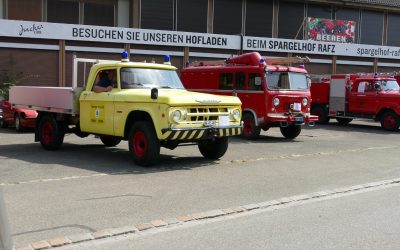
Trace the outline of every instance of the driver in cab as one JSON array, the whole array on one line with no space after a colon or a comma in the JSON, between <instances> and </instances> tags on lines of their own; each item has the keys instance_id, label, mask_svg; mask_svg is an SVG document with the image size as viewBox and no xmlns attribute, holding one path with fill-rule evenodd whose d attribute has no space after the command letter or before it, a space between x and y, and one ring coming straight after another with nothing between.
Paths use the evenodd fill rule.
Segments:
<instances>
[{"instance_id":1,"label":"driver in cab","mask_svg":"<svg viewBox=\"0 0 400 250\"><path fill-rule=\"evenodd\" d=\"M107 71L103 71L99 73L99 79L93 88L94 93L109 92L113 89L113 86L115 82L115 70L109 70Z\"/></svg>"}]
</instances>

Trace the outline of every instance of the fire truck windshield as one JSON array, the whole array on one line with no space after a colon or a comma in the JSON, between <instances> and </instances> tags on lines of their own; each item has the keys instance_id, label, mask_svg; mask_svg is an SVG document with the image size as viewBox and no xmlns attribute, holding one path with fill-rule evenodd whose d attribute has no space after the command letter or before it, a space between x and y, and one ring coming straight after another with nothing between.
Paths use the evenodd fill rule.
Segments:
<instances>
[{"instance_id":1,"label":"fire truck windshield","mask_svg":"<svg viewBox=\"0 0 400 250\"><path fill-rule=\"evenodd\" d=\"M267 85L268 89L273 90L307 90L308 88L307 79L305 74L292 72L266 72L266 77Z\"/></svg>"},{"instance_id":2,"label":"fire truck windshield","mask_svg":"<svg viewBox=\"0 0 400 250\"><path fill-rule=\"evenodd\" d=\"M375 81L375 86L381 87L379 88L383 91L399 91L400 89L399 85L398 85L397 81L393 80L381 80L379 81Z\"/></svg>"},{"instance_id":3,"label":"fire truck windshield","mask_svg":"<svg viewBox=\"0 0 400 250\"><path fill-rule=\"evenodd\" d=\"M152 87L163 88L182 89L184 88L175 70L171 70L148 68L122 68L120 72L121 78L121 89L144 88L154 88Z\"/></svg>"}]
</instances>

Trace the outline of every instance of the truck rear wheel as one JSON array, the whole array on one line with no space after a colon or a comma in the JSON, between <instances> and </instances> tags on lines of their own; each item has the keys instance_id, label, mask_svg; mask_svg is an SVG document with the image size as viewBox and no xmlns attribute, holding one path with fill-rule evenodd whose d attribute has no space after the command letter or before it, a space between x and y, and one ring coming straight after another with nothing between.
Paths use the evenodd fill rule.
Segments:
<instances>
[{"instance_id":1,"label":"truck rear wheel","mask_svg":"<svg viewBox=\"0 0 400 250\"><path fill-rule=\"evenodd\" d=\"M259 137L261 130L261 128L257 126L256 125L254 116L250 113L244 113L242 118L243 122L243 124L242 137L246 139L255 139Z\"/></svg>"},{"instance_id":2,"label":"truck rear wheel","mask_svg":"<svg viewBox=\"0 0 400 250\"><path fill-rule=\"evenodd\" d=\"M352 118L348 118L336 117L337 122L342 125L346 125L350 123L353 119Z\"/></svg>"},{"instance_id":3,"label":"truck rear wheel","mask_svg":"<svg viewBox=\"0 0 400 250\"><path fill-rule=\"evenodd\" d=\"M204 157L210 159L218 159L223 156L226 152L228 148L228 137L222 137L220 138L216 138L213 140L199 141L198 146L199 150Z\"/></svg>"},{"instance_id":4,"label":"truck rear wheel","mask_svg":"<svg viewBox=\"0 0 400 250\"><path fill-rule=\"evenodd\" d=\"M318 123L321 124L327 124L329 122L330 118L328 115L328 112L326 108L322 106L318 105L316 106L314 106L311 110L311 114L314 115L318 116Z\"/></svg>"},{"instance_id":5,"label":"truck rear wheel","mask_svg":"<svg viewBox=\"0 0 400 250\"><path fill-rule=\"evenodd\" d=\"M395 131L399 128L400 124L400 119L398 115L391 111L386 111L381 117L381 126L386 130L391 131Z\"/></svg>"},{"instance_id":6,"label":"truck rear wheel","mask_svg":"<svg viewBox=\"0 0 400 250\"><path fill-rule=\"evenodd\" d=\"M154 130L153 124L147 121L139 121L134 124L130 131L128 140L129 144L129 148L130 154L136 164L142 166L149 166L155 164L158 160L160 153L160 142L158 139Z\"/></svg>"},{"instance_id":7,"label":"truck rear wheel","mask_svg":"<svg viewBox=\"0 0 400 250\"><path fill-rule=\"evenodd\" d=\"M43 147L44 148L48 150L56 150L60 148L63 142L64 137L65 133L65 125L61 122L57 122L54 117L53 115L47 114L42 117L39 122L38 128L39 138L40 142Z\"/></svg>"},{"instance_id":8,"label":"truck rear wheel","mask_svg":"<svg viewBox=\"0 0 400 250\"><path fill-rule=\"evenodd\" d=\"M108 147L113 147L117 145L121 142L121 138L112 136L100 136L100 139L105 146Z\"/></svg>"},{"instance_id":9,"label":"truck rear wheel","mask_svg":"<svg viewBox=\"0 0 400 250\"><path fill-rule=\"evenodd\" d=\"M296 125L292 124L287 127L280 127L280 130L283 136L288 139L293 139L297 137L300 134L301 130L301 126Z\"/></svg>"}]
</instances>

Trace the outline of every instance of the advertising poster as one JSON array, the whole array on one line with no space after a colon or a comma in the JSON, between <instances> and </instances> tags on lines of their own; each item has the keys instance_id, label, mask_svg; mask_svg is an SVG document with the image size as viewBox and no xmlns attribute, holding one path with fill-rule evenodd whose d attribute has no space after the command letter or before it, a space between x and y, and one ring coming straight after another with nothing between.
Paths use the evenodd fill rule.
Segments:
<instances>
[{"instance_id":1,"label":"advertising poster","mask_svg":"<svg viewBox=\"0 0 400 250\"><path fill-rule=\"evenodd\" d=\"M352 21L338 20L334 20L319 18L308 17L307 22L307 36L308 40L320 41L329 42L350 43L354 43L355 39L355 30L356 22Z\"/></svg>"}]
</instances>

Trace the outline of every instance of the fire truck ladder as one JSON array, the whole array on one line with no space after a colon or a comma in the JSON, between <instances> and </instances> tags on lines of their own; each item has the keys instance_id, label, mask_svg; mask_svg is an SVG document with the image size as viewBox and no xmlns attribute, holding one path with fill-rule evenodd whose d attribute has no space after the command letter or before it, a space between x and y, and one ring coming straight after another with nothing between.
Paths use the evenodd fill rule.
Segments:
<instances>
[{"instance_id":1,"label":"fire truck ladder","mask_svg":"<svg viewBox=\"0 0 400 250\"><path fill-rule=\"evenodd\" d=\"M305 57L301 57L298 56L294 57L264 57L265 63L269 65L287 65L295 63L309 63L310 61L310 60L307 56Z\"/></svg>"}]
</instances>

